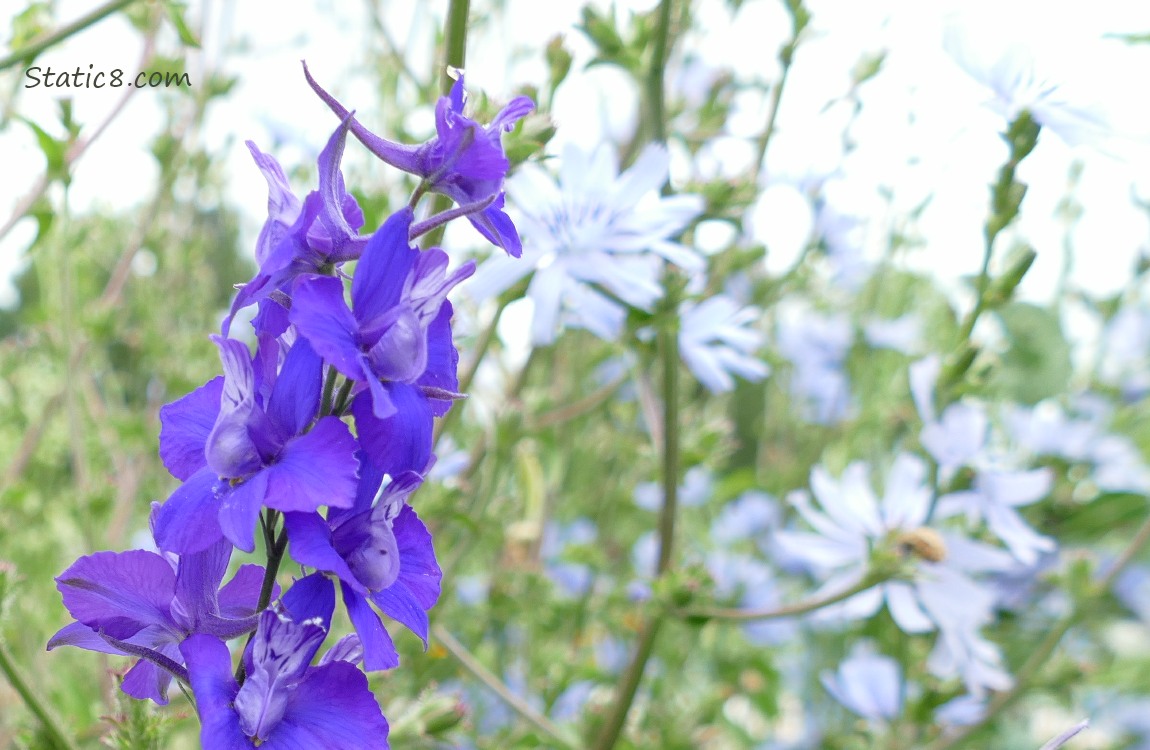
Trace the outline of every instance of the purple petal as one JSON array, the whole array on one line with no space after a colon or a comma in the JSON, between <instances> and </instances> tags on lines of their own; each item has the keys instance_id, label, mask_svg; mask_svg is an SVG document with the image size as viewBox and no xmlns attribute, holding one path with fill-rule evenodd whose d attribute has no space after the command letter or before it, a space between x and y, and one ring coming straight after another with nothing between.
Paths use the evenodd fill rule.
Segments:
<instances>
[{"instance_id":1,"label":"purple petal","mask_svg":"<svg viewBox=\"0 0 1150 750\"><path fill-rule=\"evenodd\" d=\"M123 651L110 644L89 627L80 622L73 622L58 631L52 636L47 645L47 650L50 651L60 646L70 646L98 652L116 655L124 655Z\"/></svg>"},{"instance_id":2,"label":"purple petal","mask_svg":"<svg viewBox=\"0 0 1150 750\"><path fill-rule=\"evenodd\" d=\"M218 511L218 522L223 535L242 551L251 552L255 550L254 537L255 529L260 510L268 493L268 472L264 471L256 474L246 481L232 488L222 496Z\"/></svg>"},{"instance_id":3,"label":"purple petal","mask_svg":"<svg viewBox=\"0 0 1150 750\"><path fill-rule=\"evenodd\" d=\"M439 313L430 325L427 334L427 365L422 376L417 380L418 385L436 388L449 392L456 392L459 387L457 371L459 356L452 339L451 324L453 309L450 303L445 301L440 309ZM431 399L430 404L434 416L440 417L447 413L453 402L449 400Z\"/></svg>"},{"instance_id":4,"label":"purple petal","mask_svg":"<svg viewBox=\"0 0 1150 750\"><path fill-rule=\"evenodd\" d=\"M501 248L511 257L518 258L522 256L522 243L516 228L503 209L503 195L502 192L496 202L478 214L474 214L468 217L473 226L489 241Z\"/></svg>"},{"instance_id":5,"label":"purple petal","mask_svg":"<svg viewBox=\"0 0 1150 750\"><path fill-rule=\"evenodd\" d=\"M387 164L412 174L420 174L417 148L388 141L372 133L352 117L350 121L350 130L370 151ZM346 120L351 113L344 107L312 78L305 63L303 63L304 73L309 84L315 92L341 120Z\"/></svg>"},{"instance_id":6,"label":"purple petal","mask_svg":"<svg viewBox=\"0 0 1150 750\"><path fill-rule=\"evenodd\" d=\"M245 618L255 614L265 570L262 566L248 564L240 567L233 578L219 591L218 598L219 611L222 616L234 619ZM271 599L276 599L279 595L279 588L277 583L273 588Z\"/></svg>"},{"instance_id":7,"label":"purple petal","mask_svg":"<svg viewBox=\"0 0 1150 750\"><path fill-rule=\"evenodd\" d=\"M356 580L369 590L381 590L391 585L398 575L400 563L397 544L387 515L380 518L375 511L348 519L333 530L332 541L335 548L354 575ZM380 508L376 508L386 513L387 507Z\"/></svg>"},{"instance_id":8,"label":"purple petal","mask_svg":"<svg viewBox=\"0 0 1150 750\"><path fill-rule=\"evenodd\" d=\"M325 631L330 629L330 624L335 605L334 583L319 572L297 579L279 601L295 622L319 619Z\"/></svg>"},{"instance_id":9,"label":"purple petal","mask_svg":"<svg viewBox=\"0 0 1150 750\"><path fill-rule=\"evenodd\" d=\"M346 377L362 381L368 377L363 365L363 355L357 343L358 323L344 301L343 282L338 278L313 276L299 279L294 287L290 320L309 341L316 352Z\"/></svg>"},{"instance_id":10,"label":"purple petal","mask_svg":"<svg viewBox=\"0 0 1150 750\"><path fill-rule=\"evenodd\" d=\"M265 742L277 730L287 708L289 694L304 675L316 651L326 636L325 628L309 620L295 621L276 610L268 610L263 613L249 649L251 657L247 665L247 678L236 695L233 703L241 729L248 736Z\"/></svg>"},{"instance_id":11,"label":"purple petal","mask_svg":"<svg viewBox=\"0 0 1150 750\"><path fill-rule=\"evenodd\" d=\"M266 298L259 301L258 311L252 322L253 329L260 336L280 337L290 327L289 310L278 302Z\"/></svg>"},{"instance_id":12,"label":"purple petal","mask_svg":"<svg viewBox=\"0 0 1150 750\"><path fill-rule=\"evenodd\" d=\"M145 659L139 659L125 676L121 688L125 694L140 700L151 700L160 705L168 705L167 693L173 678L172 674L154 663ZM177 663L181 661L177 644L170 642L160 647L159 651Z\"/></svg>"},{"instance_id":13,"label":"purple petal","mask_svg":"<svg viewBox=\"0 0 1150 750\"><path fill-rule=\"evenodd\" d=\"M386 419L379 419L373 414L370 401L361 395L354 400L352 408L360 441L371 460L380 470L393 476L405 470L421 472L427 467L431 454L433 416L429 402L417 388L403 383L388 383L387 388L389 397L396 407L396 413Z\"/></svg>"},{"instance_id":14,"label":"purple petal","mask_svg":"<svg viewBox=\"0 0 1150 750\"><path fill-rule=\"evenodd\" d=\"M524 117L535 109L535 105L532 99L526 96L518 96L513 99L497 114L488 127L491 131L500 130L509 132L515 125L518 120Z\"/></svg>"},{"instance_id":15,"label":"purple petal","mask_svg":"<svg viewBox=\"0 0 1150 750\"><path fill-rule=\"evenodd\" d=\"M190 477L161 505L153 504L153 530L155 542L160 549L181 554L195 553L205 549L219 540L223 535L218 517L219 507L216 486L219 481L213 470L205 467Z\"/></svg>"},{"instance_id":16,"label":"purple petal","mask_svg":"<svg viewBox=\"0 0 1150 750\"><path fill-rule=\"evenodd\" d=\"M328 520L335 525L343 516L361 513L370 509L382 484L384 472L368 460L367 454L359 450L357 457L359 464L357 491L355 502L350 509L333 509L328 515Z\"/></svg>"},{"instance_id":17,"label":"purple petal","mask_svg":"<svg viewBox=\"0 0 1150 750\"><path fill-rule=\"evenodd\" d=\"M340 172L340 166L351 116L349 114L331 136L318 158L319 192L322 203L322 210L319 218L332 240L332 252L338 252L339 247L355 234L343 213L343 200L346 194Z\"/></svg>"},{"instance_id":18,"label":"purple petal","mask_svg":"<svg viewBox=\"0 0 1150 750\"><path fill-rule=\"evenodd\" d=\"M390 320L382 334L367 354L374 375L383 380L392 381L411 382L415 380L424 372L427 362L427 342L426 335L414 311L407 305L400 305L392 309L387 316Z\"/></svg>"},{"instance_id":19,"label":"purple petal","mask_svg":"<svg viewBox=\"0 0 1150 750\"><path fill-rule=\"evenodd\" d=\"M290 693L287 710L276 732L260 750L300 750L304 748L339 748L343 750L386 750L389 746L386 739L389 727L369 687L365 674L347 662L338 661L321 667L311 669L303 681Z\"/></svg>"},{"instance_id":20,"label":"purple petal","mask_svg":"<svg viewBox=\"0 0 1150 750\"><path fill-rule=\"evenodd\" d=\"M234 478L246 476L260 467L259 453L249 434L249 430L256 407L254 373L250 354L245 343L213 335L213 340L218 347L224 371L224 382L218 417L206 443L207 464L221 477Z\"/></svg>"},{"instance_id":21,"label":"purple petal","mask_svg":"<svg viewBox=\"0 0 1150 750\"><path fill-rule=\"evenodd\" d=\"M393 215L373 234L364 251L357 267L352 283L351 297L355 317L362 327L367 327L399 302L410 272L420 255L419 251L411 246L408 239L413 213L408 206Z\"/></svg>"},{"instance_id":22,"label":"purple petal","mask_svg":"<svg viewBox=\"0 0 1150 750\"><path fill-rule=\"evenodd\" d=\"M357 445L347 426L336 417L324 417L306 434L288 441L275 463L262 473L267 476L267 498L262 501L270 507L285 511L313 511L322 506L347 507L353 504L356 492L358 462L356 458Z\"/></svg>"},{"instance_id":23,"label":"purple petal","mask_svg":"<svg viewBox=\"0 0 1150 750\"><path fill-rule=\"evenodd\" d=\"M343 558L336 552L332 543L331 529L318 513L288 512L284 517L290 543L291 558L301 565L333 573L342 581L348 582L358 589L363 589Z\"/></svg>"},{"instance_id":24,"label":"purple petal","mask_svg":"<svg viewBox=\"0 0 1150 750\"><path fill-rule=\"evenodd\" d=\"M133 550L121 553L101 552L80 558L55 579L65 606L77 621L118 639L127 639L149 625L173 627L170 608L175 592L175 575L168 561L156 553L140 550Z\"/></svg>"},{"instance_id":25,"label":"purple petal","mask_svg":"<svg viewBox=\"0 0 1150 750\"><path fill-rule=\"evenodd\" d=\"M175 598L180 604L180 613L188 619L187 625L194 626L202 616L215 613L218 609L217 598L219 588L231 557L232 545L226 540L222 539L204 550L196 553L181 555L176 569Z\"/></svg>"},{"instance_id":26,"label":"purple petal","mask_svg":"<svg viewBox=\"0 0 1150 750\"><path fill-rule=\"evenodd\" d=\"M431 535L410 506L404 506L394 523L393 528L397 541L401 562L400 574L395 584L383 591L372 594L371 598L384 613L408 627L427 644L428 624L427 610L434 606L440 596L442 573L436 561Z\"/></svg>"},{"instance_id":27,"label":"purple petal","mask_svg":"<svg viewBox=\"0 0 1150 750\"><path fill-rule=\"evenodd\" d=\"M262 265L271 249L281 240L286 231L293 223L299 214L301 205L299 200L292 192L287 178L278 162L272 156L262 153L251 140L245 142L268 185L268 217L260 233L256 247L256 262Z\"/></svg>"},{"instance_id":28,"label":"purple petal","mask_svg":"<svg viewBox=\"0 0 1150 750\"><path fill-rule=\"evenodd\" d=\"M322 360L305 338L299 338L292 346L285 358L268 403L267 412L273 423L288 437L301 434L318 412L322 386Z\"/></svg>"},{"instance_id":29,"label":"purple petal","mask_svg":"<svg viewBox=\"0 0 1150 750\"><path fill-rule=\"evenodd\" d=\"M366 671L374 671L390 669L399 665L399 657L391 638L384 627L378 615L363 596L353 590L345 584L341 583L341 589L348 615L361 641L363 650L363 666Z\"/></svg>"},{"instance_id":30,"label":"purple petal","mask_svg":"<svg viewBox=\"0 0 1150 750\"><path fill-rule=\"evenodd\" d=\"M206 466L205 445L219 414L221 396L224 383L224 378L218 376L196 390L160 409L161 430L160 435L160 456L165 466L171 474L182 481Z\"/></svg>"},{"instance_id":31,"label":"purple petal","mask_svg":"<svg viewBox=\"0 0 1150 750\"><path fill-rule=\"evenodd\" d=\"M197 634L190 637L179 646L187 665L201 723L201 743L203 747L221 750L249 750L253 745L239 728L238 717L231 705L239 688L231 674L231 658L227 647L212 636Z\"/></svg>"}]
</instances>

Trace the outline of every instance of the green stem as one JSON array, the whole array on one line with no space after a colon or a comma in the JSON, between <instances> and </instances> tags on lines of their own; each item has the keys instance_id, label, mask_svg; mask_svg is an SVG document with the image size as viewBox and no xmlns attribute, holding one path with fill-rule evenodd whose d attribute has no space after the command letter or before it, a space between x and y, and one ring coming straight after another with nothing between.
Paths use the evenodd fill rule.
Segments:
<instances>
[{"instance_id":1,"label":"green stem","mask_svg":"<svg viewBox=\"0 0 1150 750\"><path fill-rule=\"evenodd\" d=\"M42 36L25 46L12 52L7 56L0 60L0 72L21 62L30 60L48 48L97 23L109 15L130 5L137 0L109 0L111 1L68 24L52 32Z\"/></svg>"},{"instance_id":2,"label":"green stem","mask_svg":"<svg viewBox=\"0 0 1150 750\"><path fill-rule=\"evenodd\" d=\"M334 386L338 373L335 367L329 364L323 387L320 406L321 410L321 415L328 415L332 414L334 405L333 398Z\"/></svg>"},{"instance_id":3,"label":"green stem","mask_svg":"<svg viewBox=\"0 0 1150 750\"><path fill-rule=\"evenodd\" d=\"M446 19L444 57L440 67L435 74L440 77L442 94L446 95L450 93L455 81L448 73L449 68L463 69L465 65L470 0L450 0ZM435 216L451 207L451 199L437 192L433 199L429 216ZM441 241L445 230L443 225L426 234L422 247L433 247Z\"/></svg>"},{"instance_id":4,"label":"green stem","mask_svg":"<svg viewBox=\"0 0 1150 750\"><path fill-rule=\"evenodd\" d=\"M975 306L965 318L960 333L960 340L964 341L969 340L977 321L986 307L990 276L989 270L993 252L994 235L987 234L984 250L982 264L976 284L976 299Z\"/></svg>"},{"instance_id":5,"label":"green stem","mask_svg":"<svg viewBox=\"0 0 1150 750\"><path fill-rule=\"evenodd\" d=\"M659 334L662 374L663 405L662 422L662 478L663 499L658 522L658 549L656 577L662 579L670 569L673 561L675 527L678 505L678 489L680 468L679 403L678 294L673 291L677 286L673 271L669 269L664 273L664 286L667 290L664 302L666 312ZM619 739L667 612L661 608L644 621L631 659L616 692L611 710L594 744L594 750L612 750ZM653 141L666 141L665 88L664 75L670 47L673 0L660 0L650 63L644 90ZM664 195L670 190L666 183L663 188Z\"/></svg>"},{"instance_id":6,"label":"green stem","mask_svg":"<svg viewBox=\"0 0 1150 750\"><path fill-rule=\"evenodd\" d=\"M63 750L78 750L78 746L63 729L58 720L47 706L34 692L13 659L4 639L0 636L0 670L28 708L39 720L55 746Z\"/></svg>"},{"instance_id":7,"label":"green stem","mask_svg":"<svg viewBox=\"0 0 1150 750\"><path fill-rule=\"evenodd\" d=\"M354 381L346 378L335 398L331 413L332 415L341 416L346 408L347 404Z\"/></svg>"},{"instance_id":8,"label":"green stem","mask_svg":"<svg viewBox=\"0 0 1150 750\"><path fill-rule=\"evenodd\" d=\"M256 609L257 613L266 609L270 604L280 566L286 550L288 539L286 528L280 530L277 537L277 528L279 512L268 508L261 520L265 543L267 561ZM242 657L235 673L236 681L242 685L246 677L246 672ZM255 635L254 630L248 637L244 650Z\"/></svg>"},{"instance_id":9,"label":"green stem","mask_svg":"<svg viewBox=\"0 0 1150 750\"><path fill-rule=\"evenodd\" d=\"M775 132L778 114L782 97L793 59L793 52L797 44L798 40L797 35L789 40L784 50L790 50L790 54L779 55L782 67L778 81L772 89L766 123L762 132L757 139L753 173L753 181L756 185L762 170L769 144ZM794 267L798 267L801 263L796 263Z\"/></svg>"},{"instance_id":10,"label":"green stem","mask_svg":"<svg viewBox=\"0 0 1150 750\"><path fill-rule=\"evenodd\" d=\"M445 69L440 71L442 92L447 95L454 84L452 77L448 74L447 67L463 69L465 65L470 0L450 0L449 5L445 33Z\"/></svg>"},{"instance_id":11,"label":"green stem","mask_svg":"<svg viewBox=\"0 0 1150 750\"><path fill-rule=\"evenodd\" d=\"M652 134L652 141L666 142L665 91L664 78L669 46L671 13L673 4L672 0L662 0L658 10L658 25L653 44L651 62L647 77L645 90L649 114L649 124Z\"/></svg>"},{"instance_id":12,"label":"green stem","mask_svg":"<svg viewBox=\"0 0 1150 750\"><path fill-rule=\"evenodd\" d=\"M465 669L482 682L522 717L564 747L573 750L579 746L574 740L566 735L563 730L533 708L522 698L514 693L494 674L489 670L461 643L441 625L432 626L431 631L436 640L455 657Z\"/></svg>"},{"instance_id":13,"label":"green stem","mask_svg":"<svg viewBox=\"0 0 1150 750\"><path fill-rule=\"evenodd\" d=\"M678 400L680 379L677 318L672 318L673 324L667 325L661 333L662 342L663 396L663 440L662 462L663 503L661 507L658 527L659 535L659 550L656 572L660 577L670 569L673 558L674 536L678 504L678 490L680 469L679 408ZM673 306L669 315L676 316L678 311Z\"/></svg>"},{"instance_id":14,"label":"green stem","mask_svg":"<svg viewBox=\"0 0 1150 750\"><path fill-rule=\"evenodd\" d=\"M751 609L712 607L700 607L674 611L675 615L686 618L704 618L739 622L771 620L803 615L840 602L869 589L889 579L892 576L884 572L871 572L855 584L839 592L793 604L769 608Z\"/></svg>"}]
</instances>

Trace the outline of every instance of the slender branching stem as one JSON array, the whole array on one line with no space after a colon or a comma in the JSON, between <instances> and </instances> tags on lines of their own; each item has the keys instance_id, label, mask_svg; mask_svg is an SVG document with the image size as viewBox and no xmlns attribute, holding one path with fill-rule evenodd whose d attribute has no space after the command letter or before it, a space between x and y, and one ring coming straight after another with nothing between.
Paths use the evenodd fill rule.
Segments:
<instances>
[{"instance_id":1,"label":"slender branching stem","mask_svg":"<svg viewBox=\"0 0 1150 750\"><path fill-rule=\"evenodd\" d=\"M662 412L661 479L663 498L658 521L658 549L656 569L657 578L663 578L672 567L680 469L679 398L678 297L672 289L677 283L670 269L664 274L666 288L665 311L659 333L659 346L662 370ZM617 688L611 708L593 746L595 750L612 750L618 741L642 680L659 631L667 614L663 607L648 617L641 628L632 656ZM648 114L652 120L648 125L655 141L666 141L664 74L669 54L673 0L661 0L658 10L657 25L644 88ZM665 184L663 192L669 191Z\"/></svg>"},{"instance_id":2,"label":"slender branching stem","mask_svg":"<svg viewBox=\"0 0 1150 750\"><path fill-rule=\"evenodd\" d=\"M673 611L676 616L693 619L700 618L741 622L770 620L804 615L838 603L869 589L889 579L892 576L884 572L872 572L853 585L834 593L787 605L752 609L713 607L694 607Z\"/></svg>"},{"instance_id":3,"label":"slender branching stem","mask_svg":"<svg viewBox=\"0 0 1150 750\"><path fill-rule=\"evenodd\" d=\"M461 643L441 625L436 624L431 629L432 635L467 671L482 682L523 718L563 747L573 750L580 746L577 742L545 716L536 710L521 697L512 692L498 677L489 670Z\"/></svg>"},{"instance_id":4,"label":"slender branching stem","mask_svg":"<svg viewBox=\"0 0 1150 750\"><path fill-rule=\"evenodd\" d=\"M64 730L58 719L43 700L34 691L15 662L4 639L0 635L0 670L32 714L36 716L54 745L61 750L78 750L78 746Z\"/></svg>"},{"instance_id":5,"label":"slender branching stem","mask_svg":"<svg viewBox=\"0 0 1150 750\"><path fill-rule=\"evenodd\" d=\"M53 46L99 22L108 16L132 4L135 0L111 0L74 21L36 39L23 47L14 51L0 60L0 71L4 70L24 61L30 60L45 50Z\"/></svg>"}]
</instances>

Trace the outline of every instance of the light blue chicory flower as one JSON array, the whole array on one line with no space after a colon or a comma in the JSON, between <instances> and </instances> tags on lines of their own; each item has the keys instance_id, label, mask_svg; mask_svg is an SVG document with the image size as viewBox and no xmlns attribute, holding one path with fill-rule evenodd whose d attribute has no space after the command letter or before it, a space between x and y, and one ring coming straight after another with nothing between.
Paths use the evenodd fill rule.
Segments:
<instances>
[{"instance_id":1,"label":"light blue chicory flower","mask_svg":"<svg viewBox=\"0 0 1150 750\"><path fill-rule=\"evenodd\" d=\"M901 670L898 662L889 657L873 653L867 645L857 644L850 657L843 661L835 672L826 671L820 677L822 684L833 697L848 710L870 721L880 722L893 720L902 711L902 685Z\"/></svg>"},{"instance_id":2,"label":"light blue chicory flower","mask_svg":"<svg viewBox=\"0 0 1150 750\"><path fill-rule=\"evenodd\" d=\"M762 315L757 307L741 307L727 295L719 294L699 302L687 301L680 306L680 324L679 343L681 356L688 367L704 386L714 393L728 392L734 388L733 374L755 383L770 374L767 365L751 355L763 342L763 335L751 325Z\"/></svg>"},{"instance_id":3,"label":"light blue chicory flower","mask_svg":"<svg viewBox=\"0 0 1150 750\"><path fill-rule=\"evenodd\" d=\"M629 169L620 175L612 153L606 145L587 155L571 145L563 154L559 182L539 166L526 164L507 183L507 191L520 215L516 223L528 241L518 262L503 256L492 256L479 267L467 289L478 300L498 295L529 274L533 274L526 294L534 303L531 337L534 345L548 345L568 326L583 328L608 341L619 337L628 306L649 312L664 292L660 284L663 259L693 274L703 270L703 261L696 252L670 240L702 212L703 200L697 195L660 196L657 191L667 179L670 158L664 146L648 146Z\"/></svg>"}]
</instances>

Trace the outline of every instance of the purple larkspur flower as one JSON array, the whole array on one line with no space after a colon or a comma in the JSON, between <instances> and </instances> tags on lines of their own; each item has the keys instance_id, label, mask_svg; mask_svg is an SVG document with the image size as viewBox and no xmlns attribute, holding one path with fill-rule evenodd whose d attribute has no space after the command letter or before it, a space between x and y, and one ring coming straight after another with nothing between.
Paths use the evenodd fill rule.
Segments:
<instances>
[{"instance_id":1,"label":"purple larkspur flower","mask_svg":"<svg viewBox=\"0 0 1150 750\"><path fill-rule=\"evenodd\" d=\"M214 337L225 373L161 410L160 455L169 471L184 482L155 513L155 539L161 549L182 553L196 552L225 537L243 551L254 550L254 528L262 506L284 511L314 511L321 506L346 507L354 502L357 468L355 439L340 418L329 416L316 420L322 387L322 361L306 340L297 339L280 361L282 346L277 340L262 340L254 361L243 342Z\"/></svg>"},{"instance_id":2,"label":"purple larkspur flower","mask_svg":"<svg viewBox=\"0 0 1150 750\"><path fill-rule=\"evenodd\" d=\"M168 688L174 674L184 674L178 645L193 634L201 633L223 639L237 638L255 629L257 622L256 608L264 572L262 567L244 564L228 584L220 588L231 554L231 545L222 539L200 552L180 556L177 560L151 551L101 552L81 557L55 579L66 608L77 621L59 630L48 643L48 650L67 645L105 653L141 657L125 676L121 687L128 695L166 705Z\"/></svg>"},{"instance_id":3,"label":"purple larkspur flower","mask_svg":"<svg viewBox=\"0 0 1150 750\"><path fill-rule=\"evenodd\" d=\"M185 659L201 722L201 745L214 750L238 750L257 747L267 750L296 750L304 748L345 748L352 750L387 747L388 724L369 688L365 675L351 663L329 656L312 667L312 662L328 631L334 606L334 586L322 574L313 574L295 582L286 594L260 616L253 640L243 656L246 678L240 686L233 677L228 646L210 635L194 635L179 647ZM343 640L335 648L343 651Z\"/></svg>"},{"instance_id":4,"label":"purple larkspur flower","mask_svg":"<svg viewBox=\"0 0 1150 750\"><path fill-rule=\"evenodd\" d=\"M227 337L232 319L239 310L260 300L261 306L255 324L260 333L277 336L287 329L287 307L268 297L275 294L288 295L292 279L302 274L320 272L360 256L368 238L359 236L357 231L363 226L364 216L354 197L346 191L340 167L348 126L346 121L334 132L318 158L318 190L310 192L301 202L293 193L283 170L274 157L263 153L250 140L246 144L268 184L268 216L258 238L255 253L258 269L254 277L240 288L222 328Z\"/></svg>"},{"instance_id":5,"label":"purple larkspur flower","mask_svg":"<svg viewBox=\"0 0 1150 750\"><path fill-rule=\"evenodd\" d=\"M305 62L304 73L312 88L336 115L348 123L351 131L370 151L387 164L422 178L429 190L447 195L461 207L488 204L481 210L468 214L468 219L484 237L514 257L521 255L522 247L516 228L504 211L503 181L510 166L501 142L501 134L512 129L515 123L534 109L534 103L526 96L515 97L485 127L464 115L464 80L461 74L448 95L439 99L436 106L436 136L426 143L416 146L394 143L371 133L344 107L312 78Z\"/></svg>"},{"instance_id":6,"label":"purple larkspur flower","mask_svg":"<svg viewBox=\"0 0 1150 750\"><path fill-rule=\"evenodd\" d=\"M424 472L431 457L433 420L447 412L456 395L458 355L451 339L452 305L445 300L450 290L475 270L471 261L448 274L448 255L436 247L422 252L411 246L408 237L414 213L407 207L390 217L372 238L358 263L351 287L351 309L344 300L344 284L339 278L315 276L300 279L295 285L290 320L320 354L344 376L358 383L352 407L360 442L374 463L382 470L394 476L405 470Z\"/></svg>"},{"instance_id":7,"label":"purple larkspur flower","mask_svg":"<svg viewBox=\"0 0 1150 750\"><path fill-rule=\"evenodd\" d=\"M406 500L422 484L422 476L410 471L402 472L381 490L383 473L368 460L362 460L356 503L349 509L329 509L326 520L319 513L289 513L284 515L293 557L299 564L332 573L338 578L345 606L362 644L364 668L370 671L395 667L400 663L393 642L371 604L415 633L427 645L429 623L427 612L438 601L442 574L435 558L431 535Z\"/></svg>"}]
</instances>

